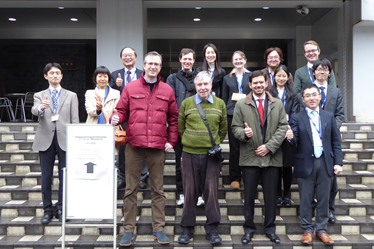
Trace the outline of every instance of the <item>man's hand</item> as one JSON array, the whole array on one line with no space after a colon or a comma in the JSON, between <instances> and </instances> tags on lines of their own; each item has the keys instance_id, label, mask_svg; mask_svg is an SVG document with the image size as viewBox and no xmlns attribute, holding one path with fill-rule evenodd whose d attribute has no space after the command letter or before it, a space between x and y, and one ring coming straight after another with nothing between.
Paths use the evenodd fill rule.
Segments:
<instances>
[{"instance_id":1,"label":"man's hand","mask_svg":"<svg viewBox=\"0 0 374 249\"><path fill-rule=\"evenodd\" d=\"M95 92L96 105L96 109L97 111L101 111L103 106L101 100L100 96Z\"/></svg>"},{"instance_id":2,"label":"man's hand","mask_svg":"<svg viewBox=\"0 0 374 249\"><path fill-rule=\"evenodd\" d=\"M293 138L293 131L292 131L290 126L288 126L288 129L286 133L286 137L288 140L292 140Z\"/></svg>"},{"instance_id":3,"label":"man's hand","mask_svg":"<svg viewBox=\"0 0 374 249\"><path fill-rule=\"evenodd\" d=\"M334 165L334 173L337 175L341 173L342 173L343 169L342 170L342 166L338 165Z\"/></svg>"},{"instance_id":4,"label":"man's hand","mask_svg":"<svg viewBox=\"0 0 374 249\"><path fill-rule=\"evenodd\" d=\"M121 80L121 75L122 74L118 73L118 78L116 80L116 85L119 87L121 87L123 82L122 78Z\"/></svg>"},{"instance_id":5,"label":"man's hand","mask_svg":"<svg viewBox=\"0 0 374 249\"><path fill-rule=\"evenodd\" d=\"M165 152L169 152L173 147L169 142L166 142L165 145Z\"/></svg>"},{"instance_id":6,"label":"man's hand","mask_svg":"<svg viewBox=\"0 0 374 249\"><path fill-rule=\"evenodd\" d=\"M271 151L264 145L260 145L262 146L259 146L255 152L257 156L259 156L263 157L269 153Z\"/></svg>"},{"instance_id":7,"label":"man's hand","mask_svg":"<svg viewBox=\"0 0 374 249\"><path fill-rule=\"evenodd\" d=\"M42 105L41 103L40 109L43 111L49 107L50 105L50 103L48 99L48 95L47 97L46 95L45 100L43 100Z\"/></svg>"},{"instance_id":8,"label":"man's hand","mask_svg":"<svg viewBox=\"0 0 374 249\"><path fill-rule=\"evenodd\" d=\"M119 117L116 109L114 109L114 114L111 119L111 123L113 126L117 126L119 122Z\"/></svg>"},{"instance_id":9,"label":"man's hand","mask_svg":"<svg viewBox=\"0 0 374 249\"><path fill-rule=\"evenodd\" d=\"M251 138L253 135L252 129L249 127L247 123L244 123L245 127L245 135L249 138Z\"/></svg>"}]
</instances>

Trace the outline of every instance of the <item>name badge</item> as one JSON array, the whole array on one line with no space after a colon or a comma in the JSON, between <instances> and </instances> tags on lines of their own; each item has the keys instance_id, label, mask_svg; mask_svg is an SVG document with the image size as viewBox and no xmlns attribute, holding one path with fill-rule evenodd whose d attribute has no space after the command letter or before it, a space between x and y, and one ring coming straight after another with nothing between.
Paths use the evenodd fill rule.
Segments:
<instances>
[{"instance_id":1,"label":"name badge","mask_svg":"<svg viewBox=\"0 0 374 249\"><path fill-rule=\"evenodd\" d=\"M232 95L232 99L230 100L234 101L237 101L246 97L246 94L238 93L233 93Z\"/></svg>"},{"instance_id":2,"label":"name badge","mask_svg":"<svg viewBox=\"0 0 374 249\"><path fill-rule=\"evenodd\" d=\"M59 117L59 114L56 114L51 117L51 122L55 122L58 121Z\"/></svg>"}]
</instances>

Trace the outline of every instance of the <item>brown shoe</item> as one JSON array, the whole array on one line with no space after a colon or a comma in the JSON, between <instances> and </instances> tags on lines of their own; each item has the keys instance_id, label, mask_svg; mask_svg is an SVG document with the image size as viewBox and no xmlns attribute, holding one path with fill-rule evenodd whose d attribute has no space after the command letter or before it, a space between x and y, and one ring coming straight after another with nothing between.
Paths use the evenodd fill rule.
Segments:
<instances>
[{"instance_id":1,"label":"brown shoe","mask_svg":"<svg viewBox=\"0 0 374 249\"><path fill-rule=\"evenodd\" d=\"M317 237L326 245L333 245L334 243L334 241L328 236L326 232L322 232L322 233L317 234Z\"/></svg>"},{"instance_id":2,"label":"brown shoe","mask_svg":"<svg viewBox=\"0 0 374 249\"><path fill-rule=\"evenodd\" d=\"M231 184L231 188L234 189L239 189L240 187L240 183L237 181L233 181Z\"/></svg>"},{"instance_id":3,"label":"brown shoe","mask_svg":"<svg viewBox=\"0 0 374 249\"><path fill-rule=\"evenodd\" d=\"M301 240L302 244L306 245L310 245L312 243L313 233L309 232L305 232L303 235Z\"/></svg>"}]
</instances>

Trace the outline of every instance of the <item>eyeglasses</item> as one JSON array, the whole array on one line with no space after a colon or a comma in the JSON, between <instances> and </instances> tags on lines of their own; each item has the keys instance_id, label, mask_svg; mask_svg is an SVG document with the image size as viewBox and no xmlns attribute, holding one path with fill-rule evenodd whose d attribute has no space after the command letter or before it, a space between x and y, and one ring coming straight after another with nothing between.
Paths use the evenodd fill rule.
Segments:
<instances>
[{"instance_id":1,"label":"eyeglasses","mask_svg":"<svg viewBox=\"0 0 374 249\"><path fill-rule=\"evenodd\" d=\"M310 53L315 53L319 50L317 49L312 49L304 52L307 54Z\"/></svg>"},{"instance_id":2,"label":"eyeglasses","mask_svg":"<svg viewBox=\"0 0 374 249\"><path fill-rule=\"evenodd\" d=\"M161 65L158 63L149 62L149 63L146 64L150 66L153 67L151 66L158 67Z\"/></svg>"},{"instance_id":3,"label":"eyeglasses","mask_svg":"<svg viewBox=\"0 0 374 249\"><path fill-rule=\"evenodd\" d=\"M123 54L122 57L124 58L128 57L132 57L135 55L132 53L126 53L128 54Z\"/></svg>"},{"instance_id":4,"label":"eyeglasses","mask_svg":"<svg viewBox=\"0 0 374 249\"><path fill-rule=\"evenodd\" d=\"M321 94L317 93L314 93L312 94L307 94L302 97L305 99L309 99L313 97L314 98L315 98L319 95Z\"/></svg>"},{"instance_id":5,"label":"eyeglasses","mask_svg":"<svg viewBox=\"0 0 374 249\"><path fill-rule=\"evenodd\" d=\"M266 58L269 60L277 60L281 57L277 56L270 56Z\"/></svg>"},{"instance_id":6,"label":"eyeglasses","mask_svg":"<svg viewBox=\"0 0 374 249\"><path fill-rule=\"evenodd\" d=\"M319 73L322 72L328 73L329 71L329 69L327 68L317 68L315 71Z\"/></svg>"},{"instance_id":7,"label":"eyeglasses","mask_svg":"<svg viewBox=\"0 0 374 249\"><path fill-rule=\"evenodd\" d=\"M55 74L57 75L61 75L61 72L59 71L50 71L49 70L48 75L52 75L51 76Z\"/></svg>"}]
</instances>

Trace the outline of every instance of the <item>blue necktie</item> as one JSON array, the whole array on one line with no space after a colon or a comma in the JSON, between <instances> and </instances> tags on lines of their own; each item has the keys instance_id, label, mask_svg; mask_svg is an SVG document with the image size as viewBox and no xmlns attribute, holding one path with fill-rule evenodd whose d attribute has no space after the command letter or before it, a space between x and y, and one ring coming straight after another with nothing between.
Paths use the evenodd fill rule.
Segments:
<instances>
[{"instance_id":1,"label":"blue necktie","mask_svg":"<svg viewBox=\"0 0 374 249\"><path fill-rule=\"evenodd\" d=\"M322 96L321 101L322 107L324 107L324 103L326 98L325 92L324 91L325 87L319 87L320 91L321 89L321 94Z\"/></svg>"},{"instance_id":2,"label":"blue necktie","mask_svg":"<svg viewBox=\"0 0 374 249\"><path fill-rule=\"evenodd\" d=\"M323 148L322 147L317 145L317 142L321 140L321 139L317 131L317 127L320 127L319 122L318 114L316 111L312 111L311 114L311 118L312 120L316 127L315 126L316 132L312 132L313 139L314 153L315 157L318 158L322 155Z\"/></svg>"},{"instance_id":3,"label":"blue necktie","mask_svg":"<svg viewBox=\"0 0 374 249\"><path fill-rule=\"evenodd\" d=\"M53 108L53 112L56 113L58 105L57 98L57 93L58 93L57 89L54 89L52 92L52 96Z\"/></svg>"}]
</instances>

